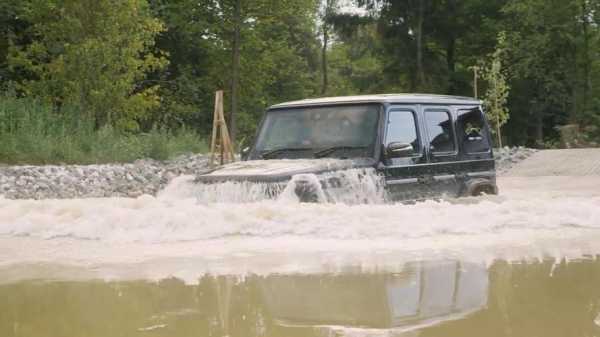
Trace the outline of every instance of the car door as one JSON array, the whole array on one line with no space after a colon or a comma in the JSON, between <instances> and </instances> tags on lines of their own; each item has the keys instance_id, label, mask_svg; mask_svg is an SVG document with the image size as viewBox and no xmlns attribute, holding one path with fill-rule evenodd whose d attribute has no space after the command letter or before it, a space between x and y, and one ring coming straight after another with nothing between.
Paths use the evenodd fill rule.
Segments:
<instances>
[{"instance_id":1,"label":"car door","mask_svg":"<svg viewBox=\"0 0 600 337\"><path fill-rule=\"evenodd\" d=\"M460 183L457 175L459 167L458 158L458 149L456 139L456 134L453 115L451 107L445 106L423 106L423 119L428 141L428 156L429 168L425 174L425 178L430 190L437 196L458 196L460 189Z\"/></svg>"},{"instance_id":2,"label":"car door","mask_svg":"<svg viewBox=\"0 0 600 337\"><path fill-rule=\"evenodd\" d=\"M481 184L482 181L487 181L489 186L495 186L495 164L492 151L491 140L491 136L483 112L479 106L464 106L457 107L456 130L458 143L460 151L459 158L461 165L457 170L461 183L463 194L469 195L472 190L472 184L476 183ZM483 190L487 193L491 190Z\"/></svg>"},{"instance_id":3,"label":"car door","mask_svg":"<svg viewBox=\"0 0 600 337\"><path fill-rule=\"evenodd\" d=\"M419 130L417 106L393 106L387 111L383 144L382 162L388 196L393 200L406 200L419 199L425 197L422 182L422 177L426 168L426 164L427 158L424 150L421 133ZM400 153L394 153L390 147L395 145L410 145L411 150Z\"/></svg>"}]
</instances>

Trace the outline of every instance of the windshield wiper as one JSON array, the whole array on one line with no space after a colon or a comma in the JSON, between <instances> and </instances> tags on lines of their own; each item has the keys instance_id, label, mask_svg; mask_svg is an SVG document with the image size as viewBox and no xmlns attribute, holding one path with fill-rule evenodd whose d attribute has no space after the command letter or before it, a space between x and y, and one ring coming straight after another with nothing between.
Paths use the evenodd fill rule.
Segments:
<instances>
[{"instance_id":1,"label":"windshield wiper","mask_svg":"<svg viewBox=\"0 0 600 337\"><path fill-rule=\"evenodd\" d=\"M369 147L367 146L331 146L333 147L326 148L322 150L315 152L314 154L316 158L319 158L327 156L337 151L342 150L343 150L365 149Z\"/></svg>"},{"instance_id":2,"label":"windshield wiper","mask_svg":"<svg viewBox=\"0 0 600 337\"><path fill-rule=\"evenodd\" d=\"M272 156L282 153L296 151L304 151L313 150L310 148L278 148L276 149L266 150L261 153L261 157L265 159L272 158Z\"/></svg>"}]
</instances>

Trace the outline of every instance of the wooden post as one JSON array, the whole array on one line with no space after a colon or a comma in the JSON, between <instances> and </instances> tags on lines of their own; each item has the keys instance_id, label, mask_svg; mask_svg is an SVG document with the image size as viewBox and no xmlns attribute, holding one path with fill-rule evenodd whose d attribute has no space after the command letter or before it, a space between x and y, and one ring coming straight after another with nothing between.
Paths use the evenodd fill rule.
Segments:
<instances>
[{"instance_id":1,"label":"wooden post","mask_svg":"<svg viewBox=\"0 0 600 337\"><path fill-rule=\"evenodd\" d=\"M475 98L478 98L478 73L479 67L477 66L472 66L471 69L473 69L474 75L473 81L474 95Z\"/></svg>"},{"instance_id":2,"label":"wooden post","mask_svg":"<svg viewBox=\"0 0 600 337\"><path fill-rule=\"evenodd\" d=\"M228 130L223 111L223 91L220 90L215 93L215 104L213 122L213 127L211 140L210 157L210 165L214 167L216 158L218 155L220 165L235 161L234 153Z\"/></svg>"},{"instance_id":3,"label":"wooden post","mask_svg":"<svg viewBox=\"0 0 600 337\"><path fill-rule=\"evenodd\" d=\"M220 100L219 96L220 91L217 91L215 97L215 104L213 116L213 122L211 142L210 153L210 166L213 166L215 161L215 153L217 145L217 140L218 126L219 124L218 119L218 107Z\"/></svg>"}]
</instances>

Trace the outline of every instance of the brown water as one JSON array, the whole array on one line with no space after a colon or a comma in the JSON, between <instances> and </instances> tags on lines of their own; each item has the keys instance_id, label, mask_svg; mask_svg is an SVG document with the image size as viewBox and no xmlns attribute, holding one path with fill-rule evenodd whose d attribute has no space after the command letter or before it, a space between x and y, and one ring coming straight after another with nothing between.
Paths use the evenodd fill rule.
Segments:
<instances>
[{"instance_id":1,"label":"brown water","mask_svg":"<svg viewBox=\"0 0 600 337\"><path fill-rule=\"evenodd\" d=\"M391 272L346 272L331 274L283 274L235 276L202 276L192 283L173 278L158 281L42 280L22 280L0 285L0 337L19 336L75 337L92 336L427 336L561 336L600 336L600 259L590 258L575 261L509 262L497 260L488 266L451 260L405 263Z\"/></svg>"},{"instance_id":2,"label":"brown water","mask_svg":"<svg viewBox=\"0 0 600 337\"><path fill-rule=\"evenodd\" d=\"M178 194L181 188L159 197L145 196L136 199L10 200L0 198L0 337L179 336L458 336L600 336L600 200L599 177L552 177L526 178L514 177L499 179L501 195L448 201L388 205L302 204L289 200L252 203L199 203L197 199Z\"/></svg>"}]
</instances>

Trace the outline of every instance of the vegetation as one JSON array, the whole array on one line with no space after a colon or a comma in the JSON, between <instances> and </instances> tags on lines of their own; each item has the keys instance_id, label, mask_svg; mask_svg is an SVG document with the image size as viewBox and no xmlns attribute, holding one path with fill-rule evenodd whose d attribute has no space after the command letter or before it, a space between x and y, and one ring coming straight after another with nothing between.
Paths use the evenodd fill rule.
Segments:
<instances>
[{"instance_id":1,"label":"vegetation","mask_svg":"<svg viewBox=\"0 0 600 337\"><path fill-rule=\"evenodd\" d=\"M141 132L133 134L123 134L110 125L106 125L99 129L95 129L94 122L78 115L79 110L75 108L65 108L63 115L54 113L51 105L42 103L38 99L3 97L0 101L0 157L4 163L23 164L42 164L61 163L84 164L115 162L130 162L140 158L150 158L160 160L188 152L202 152L207 150L206 144L195 133L183 128L176 131L170 131L162 129L152 129L147 132Z\"/></svg>"},{"instance_id":2,"label":"vegetation","mask_svg":"<svg viewBox=\"0 0 600 337\"><path fill-rule=\"evenodd\" d=\"M509 89L503 69L503 57L505 52L506 36L504 32L499 32L496 49L492 54L489 61L483 66L483 79L487 81L488 87L483 98L487 116L489 120L492 132L498 137L497 145L502 146L501 133L501 127L508 121L509 115L507 104L507 100L510 88Z\"/></svg>"},{"instance_id":3,"label":"vegetation","mask_svg":"<svg viewBox=\"0 0 600 337\"><path fill-rule=\"evenodd\" d=\"M237 144L249 142L265 106L283 101L318 96L396 92L423 92L473 96L473 66L484 64L483 79L477 84L489 105L491 123L500 123L503 144L537 146L557 144L564 130L576 130L577 140L561 143L582 146L600 142L600 0L232 0L4 0L0 2L0 90L7 92L2 99L0 162L75 162L120 161L148 155L146 137L161 137L183 145L166 146L157 157L172 155L171 151L198 149L192 139L205 139L211 128L214 90L224 89L229 122ZM29 121L7 131L8 117ZM46 146L46 150L35 150L27 141Z\"/></svg>"}]
</instances>

